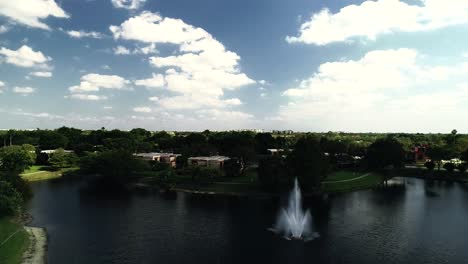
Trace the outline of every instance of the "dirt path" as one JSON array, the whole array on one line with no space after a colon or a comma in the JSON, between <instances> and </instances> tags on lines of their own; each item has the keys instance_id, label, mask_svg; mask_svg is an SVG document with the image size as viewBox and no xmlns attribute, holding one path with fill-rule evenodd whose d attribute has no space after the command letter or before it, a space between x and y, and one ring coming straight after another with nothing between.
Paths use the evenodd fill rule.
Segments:
<instances>
[{"instance_id":1,"label":"dirt path","mask_svg":"<svg viewBox=\"0 0 468 264\"><path fill-rule=\"evenodd\" d=\"M28 249L24 252L23 257L22 264L46 264L46 257L47 237L45 229L41 228L31 227L24 227L28 234L30 239L30 244Z\"/></svg>"}]
</instances>

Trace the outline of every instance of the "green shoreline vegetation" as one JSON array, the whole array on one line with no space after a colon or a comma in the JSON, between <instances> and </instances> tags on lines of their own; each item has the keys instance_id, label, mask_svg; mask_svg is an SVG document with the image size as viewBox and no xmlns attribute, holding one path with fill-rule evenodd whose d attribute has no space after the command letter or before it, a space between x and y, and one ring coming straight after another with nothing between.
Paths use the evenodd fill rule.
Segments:
<instances>
[{"instance_id":1,"label":"green shoreline vegetation","mask_svg":"<svg viewBox=\"0 0 468 264\"><path fill-rule=\"evenodd\" d=\"M5 218L0 218L0 263L16 264L20 264L21 262L23 252L28 248L30 242L27 233L23 228L21 224L14 223L13 219L4 217Z\"/></svg>"}]
</instances>

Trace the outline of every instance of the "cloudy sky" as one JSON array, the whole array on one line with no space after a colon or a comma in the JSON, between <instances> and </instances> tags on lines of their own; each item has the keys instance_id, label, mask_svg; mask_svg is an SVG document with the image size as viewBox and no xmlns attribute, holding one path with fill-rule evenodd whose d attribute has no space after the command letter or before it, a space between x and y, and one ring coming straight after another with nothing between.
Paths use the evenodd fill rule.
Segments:
<instances>
[{"instance_id":1,"label":"cloudy sky","mask_svg":"<svg viewBox=\"0 0 468 264\"><path fill-rule=\"evenodd\" d=\"M468 133L468 37L468 0L377 0L373 1L335 0L320 1L314 0L238 0L234 1L202 0L0 0L0 128L54 128L64 125L88 129L101 127L127 129L138 127L154 130L217 130L254 128L271 129L292 129L298 131L398 132L446 132L454 128Z\"/></svg>"}]
</instances>

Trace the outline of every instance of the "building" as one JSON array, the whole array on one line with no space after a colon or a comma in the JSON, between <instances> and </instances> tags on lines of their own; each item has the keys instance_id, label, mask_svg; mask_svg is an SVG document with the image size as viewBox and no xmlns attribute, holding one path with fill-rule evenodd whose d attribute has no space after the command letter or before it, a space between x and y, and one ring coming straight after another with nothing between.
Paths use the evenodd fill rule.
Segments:
<instances>
[{"instance_id":1,"label":"building","mask_svg":"<svg viewBox=\"0 0 468 264\"><path fill-rule=\"evenodd\" d=\"M406 160L412 162L423 162L427 160L428 158L427 154L428 146L424 145L420 145L422 146L416 146L410 151L406 153Z\"/></svg>"},{"instance_id":2,"label":"building","mask_svg":"<svg viewBox=\"0 0 468 264\"><path fill-rule=\"evenodd\" d=\"M56 152L58 150L56 149L52 150L41 150L40 153L44 153L50 155L48 154L52 154ZM64 150L65 153L72 153L75 151L71 150Z\"/></svg>"},{"instance_id":3,"label":"building","mask_svg":"<svg viewBox=\"0 0 468 264\"><path fill-rule=\"evenodd\" d=\"M138 153L134 154L134 156L140 159L150 161L155 161L168 164L172 167L176 167L176 161L177 157L181 156L181 154L167 153L159 153L156 152L152 153Z\"/></svg>"},{"instance_id":4,"label":"building","mask_svg":"<svg viewBox=\"0 0 468 264\"><path fill-rule=\"evenodd\" d=\"M223 168L226 161L230 160L230 158L229 157L221 156L211 156L207 157L192 157L188 158L188 165L191 166L209 167L210 168L222 169Z\"/></svg>"}]
</instances>

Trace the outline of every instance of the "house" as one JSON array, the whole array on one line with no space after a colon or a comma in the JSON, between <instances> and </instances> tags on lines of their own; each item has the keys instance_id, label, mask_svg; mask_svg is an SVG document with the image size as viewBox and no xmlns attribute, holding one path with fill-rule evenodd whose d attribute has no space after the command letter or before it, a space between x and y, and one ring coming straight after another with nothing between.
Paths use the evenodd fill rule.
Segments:
<instances>
[{"instance_id":1,"label":"house","mask_svg":"<svg viewBox=\"0 0 468 264\"><path fill-rule=\"evenodd\" d=\"M192 157L188 158L188 165L191 166L209 167L210 168L222 169L223 168L226 161L230 160L230 158L229 157L221 156L211 156L207 157Z\"/></svg>"},{"instance_id":2,"label":"house","mask_svg":"<svg viewBox=\"0 0 468 264\"><path fill-rule=\"evenodd\" d=\"M425 145L420 145L419 146L415 146L412 150L406 153L406 160L412 162L417 162L426 161L428 158L426 152L427 154L428 147Z\"/></svg>"},{"instance_id":3,"label":"house","mask_svg":"<svg viewBox=\"0 0 468 264\"><path fill-rule=\"evenodd\" d=\"M172 167L176 167L176 161L177 157L181 156L181 154L167 153L161 153L154 152L150 153L138 153L134 154L135 157L144 160L151 161L155 161L168 164Z\"/></svg>"}]
</instances>

